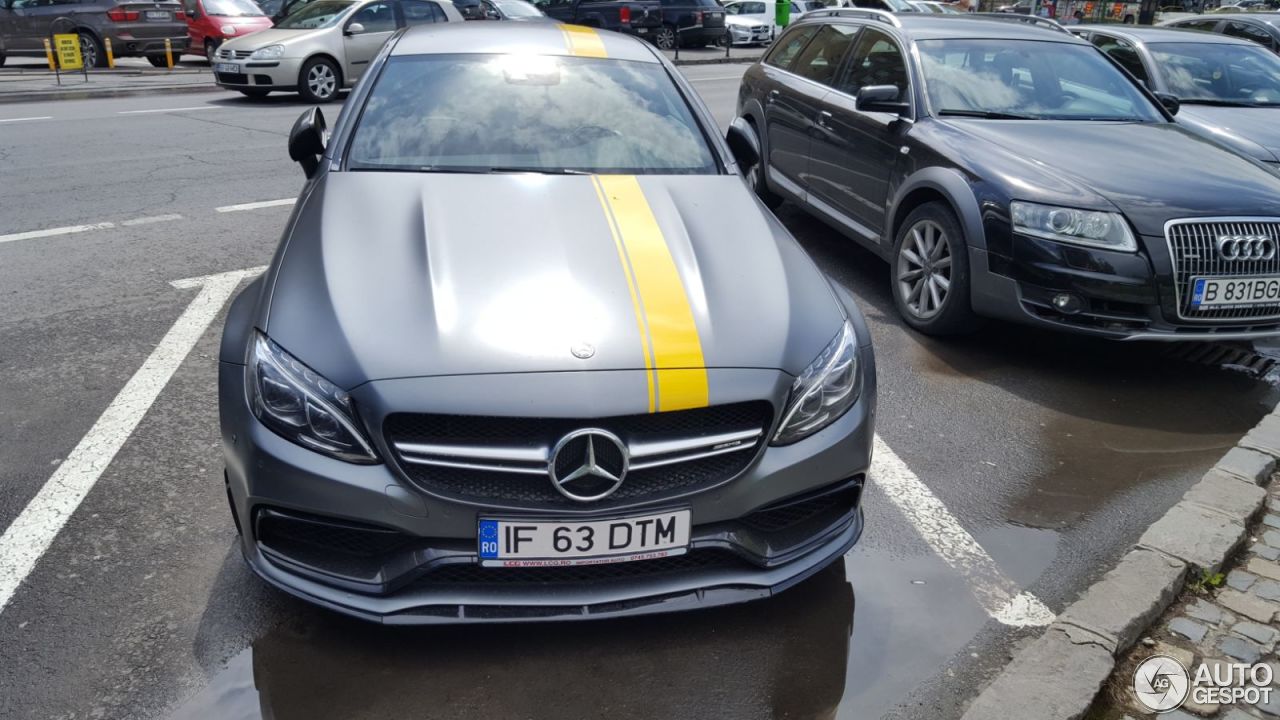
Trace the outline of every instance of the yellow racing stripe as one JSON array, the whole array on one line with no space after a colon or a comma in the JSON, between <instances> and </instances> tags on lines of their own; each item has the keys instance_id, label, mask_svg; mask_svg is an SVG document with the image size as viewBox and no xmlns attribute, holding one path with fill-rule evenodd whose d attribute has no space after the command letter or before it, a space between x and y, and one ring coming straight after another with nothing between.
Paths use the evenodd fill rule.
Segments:
<instances>
[{"instance_id":1,"label":"yellow racing stripe","mask_svg":"<svg viewBox=\"0 0 1280 720\"><path fill-rule=\"evenodd\" d=\"M571 54L581 57L604 58L608 57L603 40L595 29L588 27L576 25L562 25L561 28L566 40L567 47Z\"/></svg>"},{"instance_id":2,"label":"yellow racing stripe","mask_svg":"<svg viewBox=\"0 0 1280 720\"><path fill-rule=\"evenodd\" d=\"M635 306L645 352L646 371L649 376L649 412L706 407L709 398L708 382L699 334L687 293L665 238L636 176L604 175L595 178L598 193L611 227Z\"/></svg>"}]
</instances>

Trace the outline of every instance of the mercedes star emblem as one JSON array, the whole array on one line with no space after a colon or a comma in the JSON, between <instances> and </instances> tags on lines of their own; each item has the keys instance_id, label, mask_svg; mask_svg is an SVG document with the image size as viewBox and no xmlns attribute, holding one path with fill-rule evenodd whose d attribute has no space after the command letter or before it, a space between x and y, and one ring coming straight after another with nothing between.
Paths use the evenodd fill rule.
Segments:
<instances>
[{"instance_id":1,"label":"mercedes star emblem","mask_svg":"<svg viewBox=\"0 0 1280 720\"><path fill-rule=\"evenodd\" d=\"M580 502L587 502L603 499L618 489L627 473L629 458L625 444L615 435L605 430L594 428L575 430L563 437L554 447L548 466L548 473L556 490L569 499Z\"/></svg>"}]
</instances>

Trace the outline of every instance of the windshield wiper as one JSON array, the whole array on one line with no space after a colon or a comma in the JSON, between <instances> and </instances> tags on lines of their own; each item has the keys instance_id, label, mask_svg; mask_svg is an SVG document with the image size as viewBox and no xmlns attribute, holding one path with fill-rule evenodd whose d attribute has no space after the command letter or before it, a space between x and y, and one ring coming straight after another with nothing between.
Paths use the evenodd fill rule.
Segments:
<instances>
[{"instance_id":1,"label":"windshield wiper","mask_svg":"<svg viewBox=\"0 0 1280 720\"><path fill-rule=\"evenodd\" d=\"M1004 119L1029 120L1040 119L1036 116L1012 113L993 111L953 109L943 109L936 113L940 116L946 116L967 117L989 119Z\"/></svg>"},{"instance_id":2,"label":"windshield wiper","mask_svg":"<svg viewBox=\"0 0 1280 720\"><path fill-rule=\"evenodd\" d=\"M562 175L591 175L587 171L565 168L546 168L532 167L510 166L504 166L502 167L493 167L487 168L487 171L493 173L528 173Z\"/></svg>"},{"instance_id":3,"label":"windshield wiper","mask_svg":"<svg viewBox=\"0 0 1280 720\"><path fill-rule=\"evenodd\" d=\"M1199 105L1226 107L1253 107L1257 104L1247 102L1202 98L1187 98L1185 99L1180 99L1180 104L1185 105L1192 104Z\"/></svg>"}]
</instances>

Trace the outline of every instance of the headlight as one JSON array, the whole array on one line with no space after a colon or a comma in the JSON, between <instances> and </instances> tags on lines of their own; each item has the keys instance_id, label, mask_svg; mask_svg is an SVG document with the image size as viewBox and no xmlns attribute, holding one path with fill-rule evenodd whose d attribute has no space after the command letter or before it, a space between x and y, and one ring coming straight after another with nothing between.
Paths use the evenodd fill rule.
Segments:
<instances>
[{"instance_id":1,"label":"headlight","mask_svg":"<svg viewBox=\"0 0 1280 720\"><path fill-rule=\"evenodd\" d=\"M1010 203L1014 232L1026 234L1060 242L1119 251L1135 252L1138 247L1136 241L1123 217L1117 213L1061 207L1019 201Z\"/></svg>"},{"instance_id":2,"label":"headlight","mask_svg":"<svg viewBox=\"0 0 1280 720\"><path fill-rule=\"evenodd\" d=\"M378 463L378 458L356 425L353 406L347 394L293 357L261 333L256 333L251 345L246 370L250 406L255 416L272 430L289 440L312 450L349 462L367 464Z\"/></svg>"},{"instance_id":3,"label":"headlight","mask_svg":"<svg viewBox=\"0 0 1280 720\"><path fill-rule=\"evenodd\" d=\"M263 47L256 50L250 55L249 59L254 60L272 60L282 57L284 50L284 46L277 44Z\"/></svg>"},{"instance_id":4,"label":"headlight","mask_svg":"<svg viewBox=\"0 0 1280 720\"><path fill-rule=\"evenodd\" d=\"M236 26L232 25L224 25L220 27L221 34L226 35L234 35L236 32ZM270 46L273 47L278 47L282 48L282 46Z\"/></svg>"},{"instance_id":5,"label":"headlight","mask_svg":"<svg viewBox=\"0 0 1280 720\"><path fill-rule=\"evenodd\" d=\"M833 422L845 413L856 401L860 392L860 377L856 336L850 323L846 321L841 330L794 382L791 390L789 403L772 444L783 445L795 442L815 433Z\"/></svg>"}]
</instances>

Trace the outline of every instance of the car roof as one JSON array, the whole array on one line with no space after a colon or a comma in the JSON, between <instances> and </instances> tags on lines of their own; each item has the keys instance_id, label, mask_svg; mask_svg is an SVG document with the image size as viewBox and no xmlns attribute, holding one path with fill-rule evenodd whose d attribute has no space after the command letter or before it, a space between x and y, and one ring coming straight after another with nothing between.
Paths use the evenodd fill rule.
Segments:
<instances>
[{"instance_id":1,"label":"car roof","mask_svg":"<svg viewBox=\"0 0 1280 720\"><path fill-rule=\"evenodd\" d=\"M897 19L896 26L903 35L913 40L950 39L1011 39L1052 41L1068 43L1085 43L1085 41L1060 29L1032 24L1021 15L1009 15L1007 19L979 16L969 14L901 13L890 16L886 13L878 13L885 18L872 17L865 10L860 14L856 8L843 11L837 9L829 14L819 10L816 14L806 14L798 24L829 20L833 18L852 19L872 27L890 27L889 18Z\"/></svg>"},{"instance_id":2,"label":"car roof","mask_svg":"<svg viewBox=\"0 0 1280 720\"><path fill-rule=\"evenodd\" d=\"M1262 24L1274 25L1280 22L1280 12L1239 12L1235 13L1214 13L1201 16L1205 19L1220 20L1252 20ZM1173 22L1178 23L1200 18L1180 18Z\"/></svg>"},{"instance_id":3,"label":"car roof","mask_svg":"<svg viewBox=\"0 0 1280 720\"><path fill-rule=\"evenodd\" d=\"M1072 31L1094 31L1142 42L1185 42L1254 45L1254 41L1225 35L1172 27L1124 26L1095 24L1073 26Z\"/></svg>"},{"instance_id":4,"label":"car roof","mask_svg":"<svg viewBox=\"0 0 1280 720\"><path fill-rule=\"evenodd\" d=\"M623 34L575 25L540 23L491 22L457 22L413 26L406 30L390 53L394 56L442 54L521 54L592 57L652 63L660 62L655 51L647 43Z\"/></svg>"}]
</instances>

